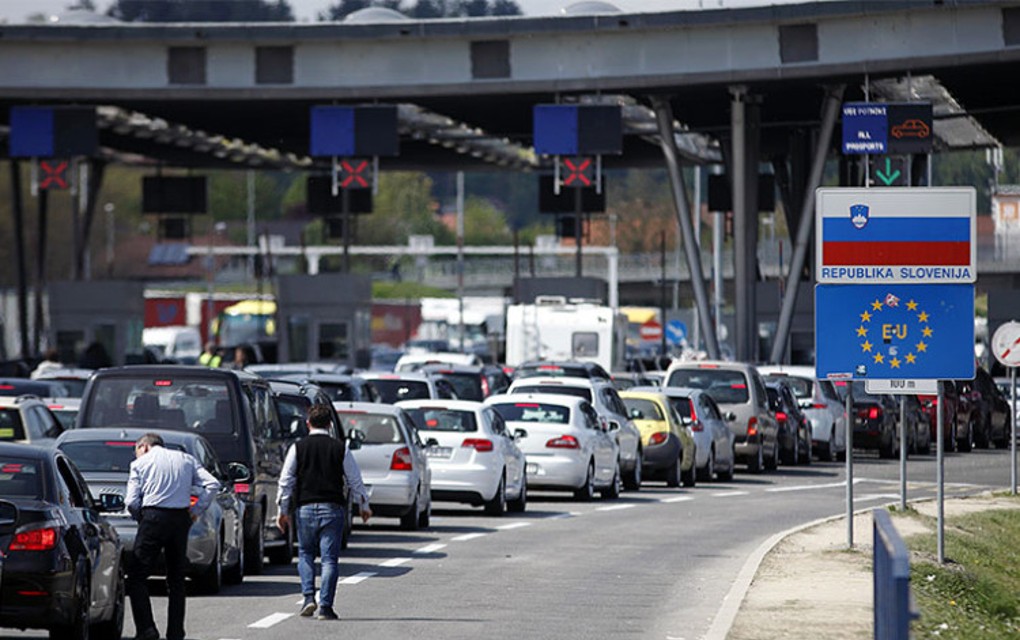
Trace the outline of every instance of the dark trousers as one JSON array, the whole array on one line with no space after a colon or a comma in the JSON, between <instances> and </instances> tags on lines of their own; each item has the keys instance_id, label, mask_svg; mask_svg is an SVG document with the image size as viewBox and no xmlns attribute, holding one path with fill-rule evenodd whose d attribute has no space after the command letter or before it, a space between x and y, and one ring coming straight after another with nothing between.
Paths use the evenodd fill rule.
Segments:
<instances>
[{"instance_id":1,"label":"dark trousers","mask_svg":"<svg viewBox=\"0 0 1020 640\"><path fill-rule=\"evenodd\" d=\"M188 509L164 509L147 507L142 509L128 569L127 590L130 599L137 635L155 627L147 582L162 551L165 559L168 596L168 618L166 634L167 640L183 640L185 636L184 628L185 608L185 571L189 530L192 523Z\"/></svg>"}]
</instances>

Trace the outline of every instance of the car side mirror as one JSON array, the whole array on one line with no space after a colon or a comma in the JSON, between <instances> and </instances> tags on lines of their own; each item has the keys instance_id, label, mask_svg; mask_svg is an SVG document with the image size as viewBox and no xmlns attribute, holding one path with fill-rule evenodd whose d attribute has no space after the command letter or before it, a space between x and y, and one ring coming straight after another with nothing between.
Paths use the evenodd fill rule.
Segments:
<instances>
[{"instance_id":1,"label":"car side mirror","mask_svg":"<svg viewBox=\"0 0 1020 640\"><path fill-rule=\"evenodd\" d=\"M366 438L364 432L357 428L353 428L348 433L348 447L351 451L360 449Z\"/></svg>"},{"instance_id":2,"label":"car side mirror","mask_svg":"<svg viewBox=\"0 0 1020 640\"><path fill-rule=\"evenodd\" d=\"M513 433L515 440L524 438L528 437L528 433L525 429L521 428L516 428Z\"/></svg>"},{"instance_id":3,"label":"car side mirror","mask_svg":"<svg viewBox=\"0 0 1020 640\"><path fill-rule=\"evenodd\" d=\"M690 417L682 416L681 415L680 421L681 425L685 427L690 427L692 426L694 422Z\"/></svg>"},{"instance_id":4,"label":"car side mirror","mask_svg":"<svg viewBox=\"0 0 1020 640\"><path fill-rule=\"evenodd\" d=\"M428 438L425 442L425 446L426 448L439 446L439 441L434 438Z\"/></svg>"},{"instance_id":5,"label":"car side mirror","mask_svg":"<svg viewBox=\"0 0 1020 640\"><path fill-rule=\"evenodd\" d=\"M115 513L123 511L126 505L124 497L121 495L113 493L102 493L99 497L99 511L105 513Z\"/></svg>"},{"instance_id":6,"label":"car side mirror","mask_svg":"<svg viewBox=\"0 0 1020 640\"><path fill-rule=\"evenodd\" d=\"M619 422L614 420L610 420L608 423L608 427L610 431L620 430L621 426Z\"/></svg>"},{"instance_id":7,"label":"car side mirror","mask_svg":"<svg viewBox=\"0 0 1020 640\"><path fill-rule=\"evenodd\" d=\"M18 518L18 508L11 502L4 500L0 500L0 536L4 536L12 534L17 526Z\"/></svg>"},{"instance_id":8,"label":"car side mirror","mask_svg":"<svg viewBox=\"0 0 1020 640\"><path fill-rule=\"evenodd\" d=\"M232 481L239 482L245 482L250 480L252 476L252 472L245 464L237 462L232 462L228 464L228 473Z\"/></svg>"},{"instance_id":9,"label":"car side mirror","mask_svg":"<svg viewBox=\"0 0 1020 640\"><path fill-rule=\"evenodd\" d=\"M727 422L733 422L735 421L737 417L735 413L731 411L726 413L725 412L724 417Z\"/></svg>"}]
</instances>

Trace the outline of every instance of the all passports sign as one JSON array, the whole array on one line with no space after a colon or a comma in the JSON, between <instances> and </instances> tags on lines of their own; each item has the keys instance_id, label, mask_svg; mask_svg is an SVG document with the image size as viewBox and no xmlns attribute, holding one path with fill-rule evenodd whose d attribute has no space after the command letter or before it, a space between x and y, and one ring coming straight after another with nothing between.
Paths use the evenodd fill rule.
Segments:
<instances>
[{"instance_id":1,"label":"all passports sign","mask_svg":"<svg viewBox=\"0 0 1020 640\"><path fill-rule=\"evenodd\" d=\"M816 248L817 282L827 284L927 283L934 284L974 283L976 279L976 191L969 188L924 188L818 189L816 195L817 244Z\"/></svg>"}]
</instances>

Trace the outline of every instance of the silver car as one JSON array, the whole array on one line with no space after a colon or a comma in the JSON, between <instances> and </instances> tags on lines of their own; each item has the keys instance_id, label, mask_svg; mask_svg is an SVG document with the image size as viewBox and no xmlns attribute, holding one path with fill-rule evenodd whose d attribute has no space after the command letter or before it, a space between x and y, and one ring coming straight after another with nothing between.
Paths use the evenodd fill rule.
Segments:
<instances>
[{"instance_id":1,"label":"silver car","mask_svg":"<svg viewBox=\"0 0 1020 640\"><path fill-rule=\"evenodd\" d=\"M501 516L507 511L524 512L527 501L527 484L525 472L525 457L516 441L528 434L522 429L510 432L501 416L492 408L475 401L410 400L397 403L410 415L421 436L436 443L425 448L432 472L431 493L433 501L453 501L484 507L488 515Z\"/></svg>"},{"instance_id":2,"label":"silver car","mask_svg":"<svg viewBox=\"0 0 1020 640\"><path fill-rule=\"evenodd\" d=\"M401 527L406 530L416 530L430 526L431 508L431 472L425 449L412 422L403 409L391 405L357 402L333 402L343 430L352 443L351 449L361 471L364 483L370 495L370 507L376 516L400 518Z\"/></svg>"},{"instance_id":3,"label":"silver car","mask_svg":"<svg viewBox=\"0 0 1020 640\"><path fill-rule=\"evenodd\" d=\"M457 399L458 397L451 383L438 377L416 372L392 373L365 372L358 374L360 378L369 382L379 394L379 402L390 404L400 401L418 399Z\"/></svg>"},{"instance_id":4,"label":"silver car","mask_svg":"<svg viewBox=\"0 0 1020 640\"><path fill-rule=\"evenodd\" d=\"M844 404L830 381L817 379L813 368L809 366L770 365L757 367L760 373L768 377L784 378L788 383L796 398L799 406L811 423L812 448L821 461L830 461L844 456L846 449L846 418Z\"/></svg>"},{"instance_id":5,"label":"silver car","mask_svg":"<svg viewBox=\"0 0 1020 640\"><path fill-rule=\"evenodd\" d=\"M565 377L531 377L519 378L511 384L506 393L510 394L523 393L546 393L571 395L584 398L594 407L605 427L613 434L619 449L621 471L625 489L639 490L642 482L642 440L640 431L631 419L618 391L609 380L598 378Z\"/></svg>"},{"instance_id":6,"label":"silver car","mask_svg":"<svg viewBox=\"0 0 1020 640\"><path fill-rule=\"evenodd\" d=\"M165 430L91 428L66 431L57 440L55 446L71 459L82 473L93 494L112 493L125 496L130 464L135 458L134 442L147 433L156 433L162 437L166 447L190 453L220 482L221 488L204 514L190 527L187 554L188 564L187 575L203 593L217 593L223 583L238 584L244 577L244 503L235 493L233 484L208 441L199 434ZM126 511L107 515L124 544L124 554L130 555L137 530L137 524Z\"/></svg>"},{"instance_id":7,"label":"silver car","mask_svg":"<svg viewBox=\"0 0 1020 640\"><path fill-rule=\"evenodd\" d=\"M735 438L720 410L711 396L701 390L678 387L661 387L648 386L632 388L628 391L641 392L661 392L668 398L671 407L679 417L682 425L690 426L696 446L695 466L699 480L710 481L716 477L720 480L728 481L733 478L736 463Z\"/></svg>"},{"instance_id":8,"label":"silver car","mask_svg":"<svg viewBox=\"0 0 1020 640\"><path fill-rule=\"evenodd\" d=\"M485 404L494 408L506 423L508 429L526 431L519 437L519 445L525 455L528 488L535 488L572 491L577 499L590 501L598 490L604 499L618 498L622 486L618 446L589 402L577 396L523 393L510 395L496 395L486 399Z\"/></svg>"}]
</instances>

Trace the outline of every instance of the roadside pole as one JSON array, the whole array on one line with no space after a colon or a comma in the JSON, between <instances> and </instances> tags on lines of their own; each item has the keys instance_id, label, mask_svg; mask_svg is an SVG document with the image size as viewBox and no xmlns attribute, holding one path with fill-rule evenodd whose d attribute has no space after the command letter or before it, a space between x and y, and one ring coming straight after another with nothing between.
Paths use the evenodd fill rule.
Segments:
<instances>
[{"instance_id":1,"label":"roadside pole","mask_svg":"<svg viewBox=\"0 0 1020 640\"><path fill-rule=\"evenodd\" d=\"M941 379L937 383L936 408L937 444L937 560L940 565L944 563L944 455L943 402L943 385Z\"/></svg>"},{"instance_id":2,"label":"roadside pole","mask_svg":"<svg viewBox=\"0 0 1020 640\"><path fill-rule=\"evenodd\" d=\"M1011 436L1011 495L1017 495L1017 427L1016 404L1017 400L1016 395L1016 367L1010 367L1011 389L1011 405L1010 409L1011 423L1011 427L1010 432Z\"/></svg>"},{"instance_id":3,"label":"roadside pole","mask_svg":"<svg viewBox=\"0 0 1020 640\"><path fill-rule=\"evenodd\" d=\"M1020 365L1020 324L1014 320L999 326L992 335L991 344L991 350L994 357L1000 364L1009 369L1010 375L1010 427L1009 431L1011 456L1010 471L1010 486L1011 494L1015 496L1018 490L1017 472L1017 425L1016 404L1017 400L1016 387L1016 367Z\"/></svg>"},{"instance_id":4,"label":"roadside pole","mask_svg":"<svg viewBox=\"0 0 1020 640\"><path fill-rule=\"evenodd\" d=\"M847 531L847 547L852 550L854 545L853 514L853 428L855 420L852 413L853 403L852 395L853 381L847 380L846 410L846 446L845 450L846 472L846 509Z\"/></svg>"},{"instance_id":5,"label":"roadside pole","mask_svg":"<svg viewBox=\"0 0 1020 640\"><path fill-rule=\"evenodd\" d=\"M900 418L899 422L900 430L900 506L901 510L905 511L907 507L907 452L908 442L906 426L906 396L900 396Z\"/></svg>"}]
</instances>

